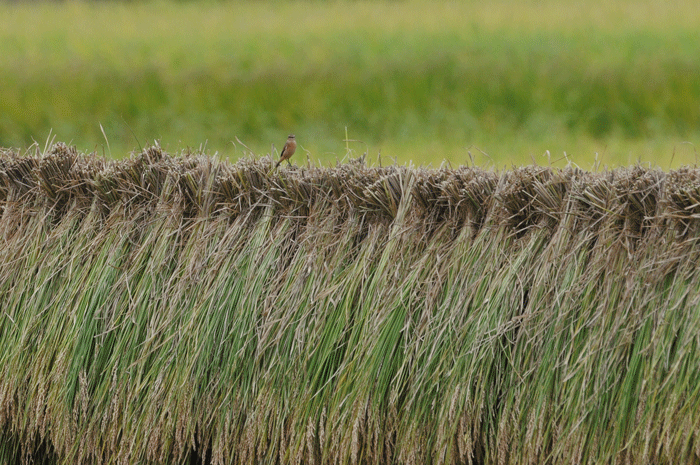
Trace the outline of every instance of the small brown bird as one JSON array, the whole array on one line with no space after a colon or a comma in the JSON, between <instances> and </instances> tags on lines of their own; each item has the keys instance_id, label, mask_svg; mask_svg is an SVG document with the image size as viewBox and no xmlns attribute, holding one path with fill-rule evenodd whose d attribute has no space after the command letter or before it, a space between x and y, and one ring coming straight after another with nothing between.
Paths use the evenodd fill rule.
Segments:
<instances>
[{"instance_id":1,"label":"small brown bird","mask_svg":"<svg viewBox=\"0 0 700 465\"><path fill-rule=\"evenodd\" d=\"M283 161L287 160L287 162L291 158L295 151L297 146L295 139L295 135L288 135L288 138L281 153L280 158L275 167L275 170Z\"/></svg>"}]
</instances>

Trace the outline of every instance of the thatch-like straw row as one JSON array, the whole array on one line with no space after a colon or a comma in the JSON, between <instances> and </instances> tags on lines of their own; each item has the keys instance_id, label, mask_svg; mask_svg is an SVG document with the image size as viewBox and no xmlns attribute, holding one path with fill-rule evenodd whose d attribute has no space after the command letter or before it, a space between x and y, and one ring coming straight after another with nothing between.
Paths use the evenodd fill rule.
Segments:
<instances>
[{"instance_id":1,"label":"thatch-like straw row","mask_svg":"<svg viewBox=\"0 0 700 465\"><path fill-rule=\"evenodd\" d=\"M464 167L454 169L370 168L357 161L331 168L284 168L273 173L270 159L244 159L232 165L201 155L168 156L155 146L125 161L106 161L58 144L47 153L30 156L4 150L0 157L0 460L57 463L384 463L538 464L543 463L700 463L700 228L700 170L687 168L668 173L638 167L595 173L580 170L527 167L499 173Z\"/></svg>"}]
</instances>

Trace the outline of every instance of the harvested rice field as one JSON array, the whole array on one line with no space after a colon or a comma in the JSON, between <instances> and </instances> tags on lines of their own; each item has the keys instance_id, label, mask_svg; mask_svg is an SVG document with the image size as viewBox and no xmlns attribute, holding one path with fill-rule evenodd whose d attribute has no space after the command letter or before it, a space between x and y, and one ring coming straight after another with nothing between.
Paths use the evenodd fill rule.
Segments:
<instances>
[{"instance_id":1,"label":"harvested rice field","mask_svg":"<svg viewBox=\"0 0 700 465\"><path fill-rule=\"evenodd\" d=\"M274 171L271 158L246 156L233 163L196 152L169 154L156 145L123 160L107 160L59 143L45 150L0 150L0 463L83 464L428 464L700 464L700 169L686 166L670 172L638 166L601 171L533 166L497 171L468 167L430 169L396 165L369 167L360 159L330 167L284 166Z\"/></svg>"}]
</instances>

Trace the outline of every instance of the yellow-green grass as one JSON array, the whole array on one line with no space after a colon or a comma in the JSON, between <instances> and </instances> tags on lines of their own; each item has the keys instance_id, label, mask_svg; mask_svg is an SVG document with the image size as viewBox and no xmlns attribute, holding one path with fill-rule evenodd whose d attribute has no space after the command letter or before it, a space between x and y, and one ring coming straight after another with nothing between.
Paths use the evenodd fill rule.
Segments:
<instances>
[{"instance_id":1,"label":"yellow-green grass","mask_svg":"<svg viewBox=\"0 0 700 465\"><path fill-rule=\"evenodd\" d=\"M0 150L0 463L79 464L424 464L691 464L700 461L700 267L700 169L659 170L633 167L595 173L573 168L528 167L497 172L477 168L441 169L366 166L357 160L334 168L285 168L271 172L272 159L241 159L234 165L194 153L172 158L153 146L131 159L117 161L81 156L61 143L34 157Z\"/></svg>"},{"instance_id":2,"label":"yellow-green grass","mask_svg":"<svg viewBox=\"0 0 700 465\"><path fill-rule=\"evenodd\" d=\"M236 136L258 155L269 153L272 142L279 148L289 131L297 134L301 155L326 162L345 156L345 127L351 139L362 140L349 148L375 159L377 154L419 164L466 163L472 155L479 164L507 165L563 159L564 152L579 165L589 168L597 157L609 166L644 161L666 168L695 162L695 148L700 142L700 24L695 1L562 1L522 2L491 0L484 2L234 2L58 3L0 4L0 146L23 146L52 134L78 144L81 149L104 151L116 158L157 138L173 151L183 146L202 146L234 159L243 153Z\"/></svg>"}]
</instances>

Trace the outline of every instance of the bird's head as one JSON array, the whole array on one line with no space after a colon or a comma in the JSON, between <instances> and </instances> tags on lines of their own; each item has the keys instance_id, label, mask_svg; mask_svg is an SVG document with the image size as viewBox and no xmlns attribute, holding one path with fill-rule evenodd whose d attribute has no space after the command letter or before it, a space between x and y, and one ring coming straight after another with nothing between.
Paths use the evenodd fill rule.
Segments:
<instances>
[{"instance_id":1,"label":"bird's head","mask_svg":"<svg viewBox=\"0 0 700 465\"><path fill-rule=\"evenodd\" d=\"M294 134L290 134L288 137L288 139L295 139L295 135Z\"/></svg>"}]
</instances>

